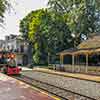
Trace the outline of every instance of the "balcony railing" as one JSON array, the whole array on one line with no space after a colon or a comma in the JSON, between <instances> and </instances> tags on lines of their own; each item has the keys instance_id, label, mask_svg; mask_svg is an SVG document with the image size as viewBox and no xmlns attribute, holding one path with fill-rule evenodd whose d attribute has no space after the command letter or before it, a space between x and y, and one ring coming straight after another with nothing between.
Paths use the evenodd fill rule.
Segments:
<instances>
[{"instance_id":1,"label":"balcony railing","mask_svg":"<svg viewBox=\"0 0 100 100\"><path fill-rule=\"evenodd\" d=\"M11 49L7 51L10 51L8 52L20 53L25 53L25 50L23 49Z\"/></svg>"}]
</instances>

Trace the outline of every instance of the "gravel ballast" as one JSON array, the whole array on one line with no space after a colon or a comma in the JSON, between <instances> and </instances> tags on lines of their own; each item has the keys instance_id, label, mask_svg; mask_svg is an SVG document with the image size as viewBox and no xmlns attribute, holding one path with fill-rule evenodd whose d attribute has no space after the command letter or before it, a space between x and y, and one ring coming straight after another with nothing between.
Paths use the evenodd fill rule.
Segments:
<instances>
[{"instance_id":1,"label":"gravel ballast","mask_svg":"<svg viewBox=\"0 0 100 100\"><path fill-rule=\"evenodd\" d=\"M54 85L58 87L65 88L63 89L69 90L73 92L78 93L82 95L83 95L94 98L97 100L100 100L100 83L98 83L90 81L83 80L67 77L66 77L58 75L50 74L42 72L34 71L29 72L31 71L24 71L26 72L22 72L22 74L37 80L41 80L39 81L45 82L49 84Z\"/></svg>"}]
</instances>

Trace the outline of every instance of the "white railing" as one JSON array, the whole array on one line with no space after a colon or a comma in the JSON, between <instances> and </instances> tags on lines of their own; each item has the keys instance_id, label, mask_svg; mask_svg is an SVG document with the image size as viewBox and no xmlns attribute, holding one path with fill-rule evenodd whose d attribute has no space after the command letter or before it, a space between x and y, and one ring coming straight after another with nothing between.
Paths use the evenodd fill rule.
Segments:
<instances>
[{"instance_id":1,"label":"white railing","mask_svg":"<svg viewBox=\"0 0 100 100\"><path fill-rule=\"evenodd\" d=\"M64 71L69 72L73 72L86 73L100 73L100 66L93 66L79 65L70 65L66 64L68 65L64 64L62 67L60 64L52 64L52 68L56 70L60 70L63 66L64 70ZM50 66L51 66L51 65L50 64Z\"/></svg>"}]
</instances>

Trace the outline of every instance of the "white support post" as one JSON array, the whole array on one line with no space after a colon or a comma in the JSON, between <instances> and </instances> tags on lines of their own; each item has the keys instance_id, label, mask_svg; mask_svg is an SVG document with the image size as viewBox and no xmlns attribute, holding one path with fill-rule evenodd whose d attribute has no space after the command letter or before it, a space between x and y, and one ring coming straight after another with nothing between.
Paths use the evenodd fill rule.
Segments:
<instances>
[{"instance_id":1,"label":"white support post","mask_svg":"<svg viewBox=\"0 0 100 100\"><path fill-rule=\"evenodd\" d=\"M73 53L72 58L72 72L74 72L74 69L75 65L74 67L75 62L74 61L75 55Z\"/></svg>"},{"instance_id":2,"label":"white support post","mask_svg":"<svg viewBox=\"0 0 100 100\"><path fill-rule=\"evenodd\" d=\"M63 64L63 55L60 55L60 64Z\"/></svg>"},{"instance_id":3,"label":"white support post","mask_svg":"<svg viewBox=\"0 0 100 100\"><path fill-rule=\"evenodd\" d=\"M86 72L88 71L88 67L87 69L88 65L88 54L86 54Z\"/></svg>"}]
</instances>

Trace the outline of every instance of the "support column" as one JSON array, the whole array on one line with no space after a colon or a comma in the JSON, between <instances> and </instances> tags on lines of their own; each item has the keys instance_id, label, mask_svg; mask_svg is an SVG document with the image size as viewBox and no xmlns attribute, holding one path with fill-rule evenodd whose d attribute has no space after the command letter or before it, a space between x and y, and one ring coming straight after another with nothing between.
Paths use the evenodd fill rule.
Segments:
<instances>
[{"instance_id":1,"label":"support column","mask_svg":"<svg viewBox=\"0 0 100 100\"><path fill-rule=\"evenodd\" d=\"M87 69L88 65L88 54L86 54L86 72L88 71L88 67Z\"/></svg>"},{"instance_id":2,"label":"support column","mask_svg":"<svg viewBox=\"0 0 100 100\"><path fill-rule=\"evenodd\" d=\"M75 63L75 59L74 61L75 58L75 55L73 53L72 55L72 72L74 72L74 69L75 65L74 67Z\"/></svg>"},{"instance_id":3,"label":"support column","mask_svg":"<svg viewBox=\"0 0 100 100\"><path fill-rule=\"evenodd\" d=\"M60 64L63 64L63 55L60 55Z\"/></svg>"},{"instance_id":4,"label":"support column","mask_svg":"<svg viewBox=\"0 0 100 100\"><path fill-rule=\"evenodd\" d=\"M79 62L78 61L78 54L76 57L76 64L77 66Z\"/></svg>"},{"instance_id":5,"label":"support column","mask_svg":"<svg viewBox=\"0 0 100 100\"><path fill-rule=\"evenodd\" d=\"M48 53L48 66L49 64L49 51Z\"/></svg>"},{"instance_id":6,"label":"support column","mask_svg":"<svg viewBox=\"0 0 100 100\"><path fill-rule=\"evenodd\" d=\"M78 69L77 69L79 73L81 71L81 67L80 69L81 65L80 67L80 62L79 58L80 60L80 55L77 55L77 65Z\"/></svg>"}]
</instances>

